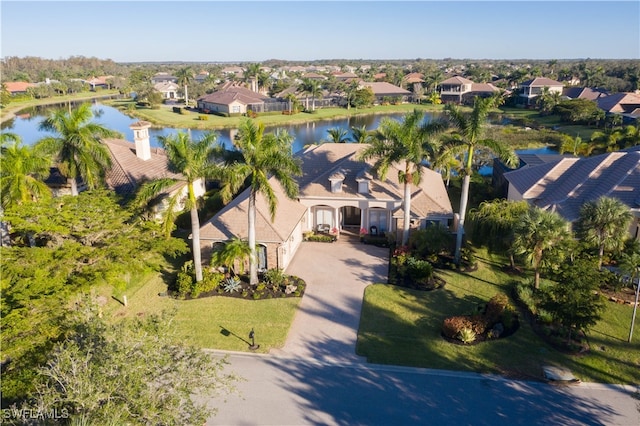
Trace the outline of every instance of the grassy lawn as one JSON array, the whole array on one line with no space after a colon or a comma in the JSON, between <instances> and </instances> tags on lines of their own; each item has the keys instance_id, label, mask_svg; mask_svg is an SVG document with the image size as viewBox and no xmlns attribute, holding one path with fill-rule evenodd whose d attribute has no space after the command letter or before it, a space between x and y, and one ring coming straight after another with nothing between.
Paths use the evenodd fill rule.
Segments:
<instances>
[{"instance_id":1,"label":"grassy lawn","mask_svg":"<svg viewBox=\"0 0 640 426\"><path fill-rule=\"evenodd\" d=\"M143 108L129 109L135 102L128 100L112 100L105 103L119 109L126 113L158 125L180 128L205 129L237 128L244 117L223 117L210 114L203 114L192 111L185 111L185 115L173 112L171 106L163 106L157 109L149 109ZM400 105L378 106L363 109L327 108L317 109L315 113L299 113L292 115L275 114L258 116L257 120L269 126L299 123L320 120L332 119L357 115L382 114L411 111L416 108L430 112L442 112L443 106L407 104ZM208 118L205 120L198 120L201 115Z\"/></svg>"},{"instance_id":2,"label":"grassy lawn","mask_svg":"<svg viewBox=\"0 0 640 426\"><path fill-rule=\"evenodd\" d=\"M215 297L192 300L177 300L170 297L160 297L160 293L166 292L167 286L160 274L154 274L127 290L128 305L125 307L112 297L113 291L109 288L102 288L100 294L106 295L109 299L104 311L114 318L129 318L157 313L175 311L174 324L177 338L184 342L205 348L239 351L248 351L248 333L254 327L256 343L261 345L257 352L268 352L270 348L279 348L283 346L299 302L301 298L291 298L255 301L224 297Z\"/></svg>"},{"instance_id":3,"label":"grassy lawn","mask_svg":"<svg viewBox=\"0 0 640 426\"><path fill-rule=\"evenodd\" d=\"M369 362L441 369L495 373L523 379L541 379L541 366L548 364L566 366L583 381L609 383L640 383L640 331L635 331L633 344L627 343L632 307L609 303L603 318L588 336L592 349L587 355L573 356L558 352L539 338L525 320L521 320L520 327L516 333L504 339L467 346L449 343L440 336L443 320L448 316L473 313L479 305L485 303L496 293L510 294L506 284L511 277L500 270L501 261L483 253L478 271L470 273L440 272L447 282L445 289L428 292L414 291L384 284L372 285L366 288L357 345L357 353L367 357Z\"/></svg>"}]
</instances>

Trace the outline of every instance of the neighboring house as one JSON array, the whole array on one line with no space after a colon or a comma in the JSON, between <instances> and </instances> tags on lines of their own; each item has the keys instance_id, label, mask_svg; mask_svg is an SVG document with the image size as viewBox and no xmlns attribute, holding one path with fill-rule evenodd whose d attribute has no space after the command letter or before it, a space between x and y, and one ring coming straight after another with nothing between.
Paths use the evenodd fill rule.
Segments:
<instances>
[{"instance_id":1,"label":"neighboring house","mask_svg":"<svg viewBox=\"0 0 640 426\"><path fill-rule=\"evenodd\" d=\"M455 76L440 82L439 87L440 97L442 102L449 103L467 104L472 103L475 97L488 97L501 90L499 88L490 83L476 83L463 77Z\"/></svg>"},{"instance_id":2,"label":"neighboring house","mask_svg":"<svg viewBox=\"0 0 640 426\"><path fill-rule=\"evenodd\" d=\"M586 87L565 87L562 92L562 96L571 99L586 99L594 101L602 97L608 96L609 94L606 90L597 88L594 89Z\"/></svg>"},{"instance_id":3,"label":"neighboring house","mask_svg":"<svg viewBox=\"0 0 640 426\"><path fill-rule=\"evenodd\" d=\"M629 207L634 215L634 219L629 231L632 237L640 240L640 145L625 150L584 158L564 158L551 162L509 172L503 175L509 184L508 200L526 200L531 204L546 210L556 211L568 221L573 222L579 218L580 207L587 202L593 201L602 196L617 198Z\"/></svg>"},{"instance_id":4,"label":"neighboring house","mask_svg":"<svg viewBox=\"0 0 640 426\"><path fill-rule=\"evenodd\" d=\"M97 77L93 77L87 80L83 80L83 82L89 85L92 91L94 91L99 88L102 89L108 89L110 84L106 81L109 79L114 77L112 76L99 76Z\"/></svg>"},{"instance_id":5,"label":"neighboring house","mask_svg":"<svg viewBox=\"0 0 640 426\"><path fill-rule=\"evenodd\" d=\"M179 79L175 76L171 75L167 73L162 72L154 75L151 79L152 84L167 82L177 83Z\"/></svg>"},{"instance_id":6,"label":"neighboring house","mask_svg":"<svg viewBox=\"0 0 640 426\"><path fill-rule=\"evenodd\" d=\"M312 146L297 155L301 160L303 175L298 178L299 192L297 201L288 199L278 183L272 178L271 182L278 199L277 213L272 224L266 200L260 194L257 199L256 234L260 249L261 269L274 268L286 268L302 240L304 232L313 231L329 232L335 228L338 232L348 230L357 234L362 229L382 235L386 232L401 233L403 217L403 186L398 180L398 168L392 167L389 171L386 179L382 181L373 176L371 170L373 162L358 161L357 155L367 144L341 144L327 143ZM410 228L417 229L437 223L447 226L453 219L453 211L441 175L426 168L420 186L413 188ZM246 239L248 235L248 224L247 213L249 190L246 190L201 227L200 235L203 251L209 253L214 244L226 241L233 237Z\"/></svg>"},{"instance_id":7,"label":"neighboring house","mask_svg":"<svg viewBox=\"0 0 640 426\"><path fill-rule=\"evenodd\" d=\"M301 78L305 79L321 81L327 80L327 77L323 75L317 73L309 72L311 73L307 73L303 74Z\"/></svg>"},{"instance_id":8,"label":"neighboring house","mask_svg":"<svg viewBox=\"0 0 640 426\"><path fill-rule=\"evenodd\" d=\"M335 80L344 81L350 81L354 79L359 79L358 75L352 72L345 72L343 73L337 73L333 76L337 79Z\"/></svg>"},{"instance_id":9,"label":"neighboring house","mask_svg":"<svg viewBox=\"0 0 640 426\"><path fill-rule=\"evenodd\" d=\"M211 94L205 95L197 99L197 108L201 111L207 113L216 113L226 115L235 115L246 114L248 110L256 112L263 112L265 109L265 103L274 102L278 101L269 97L240 86L231 86L222 89Z\"/></svg>"},{"instance_id":10,"label":"neighboring house","mask_svg":"<svg viewBox=\"0 0 640 426\"><path fill-rule=\"evenodd\" d=\"M546 87L551 93L556 92L562 94L564 86L563 83L544 77L538 77L524 82L520 84L519 89L518 103L525 106L529 106L534 105L536 101L535 98L543 93Z\"/></svg>"},{"instance_id":11,"label":"neighboring house","mask_svg":"<svg viewBox=\"0 0 640 426\"><path fill-rule=\"evenodd\" d=\"M4 84L8 92L12 95L17 95L26 94L28 88L37 86L36 84L27 82L5 82Z\"/></svg>"},{"instance_id":12,"label":"neighboring house","mask_svg":"<svg viewBox=\"0 0 640 426\"><path fill-rule=\"evenodd\" d=\"M71 186L68 179L63 176L60 171L57 167L51 167L49 176L43 182L50 188L51 192L54 197L60 197L68 195L72 195L72 191ZM76 178L76 183L78 192L81 192L87 190L87 186L80 177Z\"/></svg>"},{"instance_id":13,"label":"neighboring house","mask_svg":"<svg viewBox=\"0 0 640 426\"><path fill-rule=\"evenodd\" d=\"M208 80L210 73L206 71L200 71L194 78L194 80L198 83L202 83Z\"/></svg>"},{"instance_id":14,"label":"neighboring house","mask_svg":"<svg viewBox=\"0 0 640 426\"><path fill-rule=\"evenodd\" d=\"M411 92L387 82L368 82L360 81L360 88L371 88L374 94L377 105L385 102L389 99L393 102L404 103L409 101L412 94Z\"/></svg>"},{"instance_id":15,"label":"neighboring house","mask_svg":"<svg viewBox=\"0 0 640 426\"><path fill-rule=\"evenodd\" d=\"M178 90L181 88L176 83L168 81L164 81L166 82L161 82L154 84L154 89L162 94L164 99L178 99Z\"/></svg>"},{"instance_id":16,"label":"neighboring house","mask_svg":"<svg viewBox=\"0 0 640 426\"><path fill-rule=\"evenodd\" d=\"M640 95L635 93L626 93L617 93L604 97L598 98L596 102L599 108L610 114L619 114L628 119L633 120L637 120L640 116Z\"/></svg>"},{"instance_id":17,"label":"neighboring house","mask_svg":"<svg viewBox=\"0 0 640 426\"><path fill-rule=\"evenodd\" d=\"M148 130L151 126L149 122L139 121L130 126L134 134L134 143L120 139L106 139L102 141L109 149L113 165L106 175L107 186L118 194L126 197L135 194L140 185L146 182L162 178L181 179L181 175L170 171L168 159L164 149L151 147ZM172 195L179 191L183 193L186 199L187 193L187 187L186 182L180 181L166 190L160 197L164 199L155 210L158 215L166 206L166 196ZM204 180L200 179L194 183L196 197L202 196L206 192ZM177 208L182 210L184 206L180 204Z\"/></svg>"}]
</instances>

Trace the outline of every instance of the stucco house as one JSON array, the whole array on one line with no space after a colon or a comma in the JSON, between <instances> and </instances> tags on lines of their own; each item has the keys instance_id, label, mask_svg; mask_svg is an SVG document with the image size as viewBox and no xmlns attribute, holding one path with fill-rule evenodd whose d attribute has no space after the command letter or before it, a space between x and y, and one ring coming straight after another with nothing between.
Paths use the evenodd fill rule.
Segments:
<instances>
[{"instance_id":1,"label":"stucco house","mask_svg":"<svg viewBox=\"0 0 640 426\"><path fill-rule=\"evenodd\" d=\"M389 99L395 102L403 103L408 102L413 94L407 90L387 82L369 82L361 81L359 87L362 88L370 88L373 92L377 104L380 104Z\"/></svg>"},{"instance_id":2,"label":"stucco house","mask_svg":"<svg viewBox=\"0 0 640 426\"><path fill-rule=\"evenodd\" d=\"M178 83L178 79L177 77L165 72L159 72L154 75L151 79L152 84L162 83L163 82L167 82Z\"/></svg>"},{"instance_id":3,"label":"stucco house","mask_svg":"<svg viewBox=\"0 0 640 426\"><path fill-rule=\"evenodd\" d=\"M500 91L500 89L490 83L476 83L471 80L459 76L455 76L441 82L438 86L441 100L446 103L448 102L461 104L466 103L471 103L476 96L483 97L491 96L495 93Z\"/></svg>"},{"instance_id":4,"label":"stucco house","mask_svg":"<svg viewBox=\"0 0 640 426\"><path fill-rule=\"evenodd\" d=\"M634 219L629 231L631 238L640 239L640 145L629 149L583 158L560 158L554 161L505 173L504 177L508 183L508 200L526 200L531 204L546 210L556 211L568 221L573 222L579 218L580 207L587 202L593 201L602 196L617 198L629 207L634 215Z\"/></svg>"},{"instance_id":5,"label":"stucco house","mask_svg":"<svg viewBox=\"0 0 640 426\"><path fill-rule=\"evenodd\" d=\"M535 104L535 98L542 94L546 87L550 93L556 92L562 94L564 86L563 83L544 77L537 77L535 78L524 82L519 85L518 103L528 107Z\"/></svg>"},{"instance_id":6,"label":"stucco house","mask_svg":"<svg viewBox=\"0 0 640 426\"><path fill-rule=\"evenodd\" d=\"M36 84L27 82L18 81L16 82L4 82L3 84L8 92L12 95L26 94L28 89L36 86Z\"/></svg>"},{"instance_id":7,"label":"stucco house","mask_svg":"<svg viewBox=\"0 0 640 426\"><path fill-rule=\"evenodd\" d=\"M640 116L640 94L624 92L621 92L598 98L596 101L599 108L610 114L619 114L628 120L637 120Z\"/></svg>"},{"instance_id":8,"label":"stucco house","mask_svg":"<svg viewBox=\"0 0 640 426\"><path fill-rule=\"evenodd\" d=\"M328 143L312 146L295 156L300 159L303 173L297 180L299 185L299 194L296 200L288 200L279 184L272 179L272 185L278 197L278 206L275 220L271 222L267 203L263 196L258 196L256 234L260 249L260 268L286 268L303 239L303 234L308 231L323 232L331 231L359 233L361 229L380 234L387 232L401 234L403 223L403 186L398 180L398 171L395 167L390 169L385 180L376 179L371 170L372 163L358 160L358 154L367 144L340 144ZM448 226L453 219L453 211L441 175L426 168L420 185L413 188L410 227L414 229L423 228L436 223ZM249 189L241 194L201 227L200 234L203 254L206 259L214 244L226 241L235 236L244 239L248 238L248 224L247 213Z\"/></svg>"},{"instance_id":9,"label":"stucco house","mask_svg":"<svg viewBox=\"0 0 640 426\"><path fill-rule=\"evenodd\" d=\"M245 114L249 110L257 112L263 111L265 102L271 102L273 99L259 93L240 86L230 86L217 91L213 93L202 96L197 99L197 108L201 111L206 113L210 112L227 115L236 115Z\"/></svg>"},{"instance_id":10,"label":"stucco house","mask_svg":"<svg viewBox=\"0 0 640 426\"><path fill-rule=\"evenodd\" d=\"M162 94L163 99L178 99L178 94L179 86L175 83L168 81L164 81L166 82L161 82L154 84L154 89Z\"/></svg>"}]
</instances>

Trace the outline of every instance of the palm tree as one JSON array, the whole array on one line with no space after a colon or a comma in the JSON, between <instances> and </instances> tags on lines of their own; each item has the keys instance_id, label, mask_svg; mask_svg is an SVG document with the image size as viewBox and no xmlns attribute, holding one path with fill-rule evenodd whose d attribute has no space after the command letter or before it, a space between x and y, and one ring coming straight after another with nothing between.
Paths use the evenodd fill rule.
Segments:
<instances>
[{"instance_id":1,"label":"palm tree","mask_svg":"<svg viewBox=\"0 0 640 426\"><path fill-rule=\"evenodd\" d=\"M535 269L534 288L538 290L540 281L540 268L559 262L561 253L558 247L571 237L568 228L568 223L557 213L540 209L532 206L526 213L521 216L514 228L513 250L515 254L524 255L526 259Z\"/></svg>"},{"instance_id":2,"label":"palm tree","mask_svg":"<svg viewBox=\"0 0 640 426\"><path fill-rule=\"evenodd\" d=\"M93 115L90 104L84 103L74 110L67 112L60 110L55 111L40 124L40 129L56 133L56 135L44 137L37 144L37 148L55 156L55 160L60 172L70 182L72 195L77 196L78 192L76 179L81 178L90 189L94 189L104 182L104 175L111 165L111 158L108 148L99 141L102 137L117 137L118 133L91 121Z\"/></svg>"},{"instance_id":3,"label":"palm tree","mask_svg":"<svg viewBox=\"0 0 640 426\"><path fill-rule=\"evenodd\" d=\"M191 67L187 66L187 67L182 68L177 71L176 76L178 79L178 84L184 86L185 98L185 106L189 106L188 85L192 83L194 79L194 73Z\"/></svg>"},{"instance_id":4,"label":"palm tree","mask_svg":"<svg viewBox=\"0 0 640 426\"><path fill-rule=\"evenodd\" d=\"M604 196L596 200L584 204L580 211L580 216L578 223L579 234L585 242L594 245L598 250L598 268L602 269L602 262L605 251L618 251L622 249L633 216L629 207L618 199Z\"/></svg>"},{"instance_id":5,"label":"palm tree","mask_svg":"<svg viewBox=\"0 0 640 426\"><path fill-rule=\"evenodd\" d=\"M200 241L200 228L195 191L195 185L198 180L215 176L218 166L211 161L222 150L217 143L217 133L207 133L196 141L192 141L189 134L179 131L177 134L158 138L166 152L170 171L183 175L181 181L186 184L188 194L184 197L183 191L177 191L169 197L167 207L164 211L164 218L163 223L167 237L170 233L180 204L184 202L184 209L190 211L192 234L192 248L196 281L202 281L203 277L202 271ZM138 206L148 205L150 201L155 200L166 190L177 183L176 179L165 178L149 182L141 187L134 202Z\"/></svg>"},{"instance_id":6,"label":"palm tree","mask_svg":"<svg viewBox=\"0 0 640 426\"><path fill-rule=\"evenodd\" d=\"M374 137L372 132L367 130L366 125L362 125L361 127L351 127L352 135L350 139L356 143L371 143Z\"/></svg>"},{"instance_id":7,"label":"palm tree","mask_svg":"<svg viewBox=\"0 0 640 426\"><path fill-rule=\"evenodd\" d=\"M312 96L312 111L316 110L315 109L315 99L321 95L322 91L319 81L312 79L307 78L302 80L301 88L304 94L305 93ZM307 103L307 110L308 108L308 101Z\"/></svg>"},{"instance_id":8,"label":"palm tree","mask_svg":"<svg viewBox=\"0 0 640 426\"><path fill-rule=\"evenodd\" d=\"M275 218L278 201L270 180L272 176L282 187L287 197L294 199L298 192L298 185L294 177L301 174L301 167L292 154L291 144L293 137L283 130L279 130L274 133L264 134L264 124L245 119L241 124L238 132L239 137L235 142L238 150L224 153L225 165L220 174L222 184L221 195L224 201L228 202L234 194L247 183L250 189L248 211L248 243L251 250L250 261L250 285L258 284L256 246L256 199L259 193L266 198L268 204L272 222Z\"/></svg>"},{"instance_id":9,"label":"palm tree","mask_svg":"<svg viewBox=\"0 0 640 426\"><path fill-rule=\"evenodd\" d=\"M327 142L334 143L346 143L351 141L351 139L348 135L348 131L343 128L331 128L326 131L329 135Z\"/></svg>"},{"instance_id":10,"label":"palm tree","mask_svg":"<svg viewBox=\"0 0 640 426\"><path fill-rule=\"evenodd\" d=\"M1 205L3 209L28 202L51 197L50 188L42 181L48 177L50 170L50 157L35 147L22 145L20 137L11 133L2 133L0 147L0 187Z\"/></svg>"},{"instance_id":11,"label":"palm tree","mask_svg":"<svg viewBox=\"0 0 640 426\"><path fill-rule=\"evenodd\" d=\"M412 184L420 184L425 160L432 159L437 143L433 138L436 134L443 130L444 126L441 122L424 123L425 119L424 112L417 110L405 114L402 121L393 120L386 118L382 120L378 128L377 137L373 141L370 146L361 151L360 156L361 160L375 159L374 169L381 179L385 179L389 168L395 164L399 164L401 168L399 172L399 181L404 184L404 218L402 240L402 245L408 244L410 220Z\"/></svg>"},{"instance_id":12,"label":"palm tree","mask_svg":"<svg viewBox=\"0 0 640 426\"><path fill-rule=\"evenodd\" d=\"M212 266L222 266L227 268L236 275L235 266L237 261L239 264L239 273L244 274L245 261L250 257L251 251L246 241L236 237L235 237L225 243L224 246L213 252L211 260Z\"/></svg>"},{"instance_id":13,"label":"palm tree","mask_svg":"<svg viewBox=\"0 0 640 426\"><path fill-rule=\"evenodd\" d=\"M478 148L484 148L498 157L510 167L515 167L518 160L513 150L505 143L491 139L483 139L484 129L490 109L494 107L498 101L496 97L484 98L475 97L473 109L470 114L464 114L458 106L450 103L444 108L456 130L446 150L456 157L461 156L464 160L463 180L461 193L459 219L456 242L455 261L459 264L460 252L464 230L464 224L469 194L470 179L472 172L473 156Z\"/></svg>"},{"instance_id":14,"label":"palm tree","mask_svg":"<svg viewBox=\"0 0 640 426\"><path fill-rule=\"evenodd\" d=\"M559 151L560 155L566 152L569 152L576 156L588 156L592 153L596 146L587 142L583 142L580 136L576 136L573 138L568 135L564 134L560 136L562 141Z\"/></svg>"}]
</instances>

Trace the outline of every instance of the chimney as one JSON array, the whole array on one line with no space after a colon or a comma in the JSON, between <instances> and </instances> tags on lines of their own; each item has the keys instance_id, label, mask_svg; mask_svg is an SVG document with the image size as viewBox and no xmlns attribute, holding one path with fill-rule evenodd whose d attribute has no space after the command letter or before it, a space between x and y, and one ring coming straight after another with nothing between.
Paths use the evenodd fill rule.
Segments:
<instances>
[{"instance_id":1,"label":"chimney","mask_svg":"<svg viewBox=\"0 0 640 426\"><path fill-rule=\"evenodd\" d=\"M145 161L151 158L149 131L148 131L151 126L150 122L140 121L130 125L130 129L132 129L134 136L135 147L136 155L140 159Z\"/></svg>"}]
</instances>

